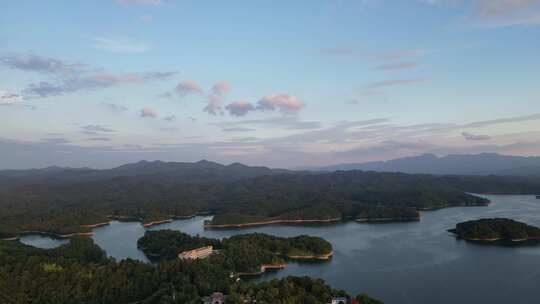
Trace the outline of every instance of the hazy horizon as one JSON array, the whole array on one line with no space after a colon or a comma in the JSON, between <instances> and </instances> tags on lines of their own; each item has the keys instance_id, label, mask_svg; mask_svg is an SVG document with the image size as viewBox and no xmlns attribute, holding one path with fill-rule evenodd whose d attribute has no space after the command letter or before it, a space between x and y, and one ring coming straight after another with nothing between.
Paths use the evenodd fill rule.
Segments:
<instances>
[{"instance_id":1,"label":"hazy horizon","mask_svg":"<svg viewBox=\"0 0 540 304\"><path fill-rule=\"evenodd\" d=\"M0 169L22 169L54 166L109 168L146 159L190 162L206 159L222 163L238 162L277 168L292 168L385 160L431 153L436 155L490 153L521 156L540 156L540 40L540 0L412 0L408 1L364 0L360 1L224 2L157 0L103 0L89 2L60 1L56 2L12 1L3 2L0 20Z\"/></svg>"},{"instance_id":2,"label":"hazy horizon","mask_svg":"<svg viewBox=\"0 0 540 304\"><path fill-rule=\"evenodd\" d=\"M86 165L74 166L64 166L56 164L51 164L39 167L2 168L0 168L0 171L19 170L37 170L53 168L72 169L85 169L102 170L113 169L122 166L147 162L148 163L156 162L169 163L197 163L206 161L215 163L226 166L239 163L240 164L248 166L256 166L267 167L271 169L302 170L316 170L329 168L332 170L338 170L338 166L342 170L352 170L345 167L341 168L340 166L355 165L363 165L376 164L381 162L386 163L396 161L407 161L410 159L422 159L431 156L435 156L438 160L442 160L448 157L454 156L477 157L495 155L501 157L516 157L522 159L538 159L540 162L540 156L519 156L494 153L457 154L452 154L438 155L430 153L419 154L384 160L346 163L340 162L317 166L301 166L279 167L274 167L266 165L263 163L256 163L252 164L239 161L226 162L222 162L211 159L207 159L203 158L191 161L164 160L162 159L135 159L123 162L113 163L109 166L90 166ZM519 165L508 163L502 165L514 169L520 169Z\"/></svg>"}]
</instances>

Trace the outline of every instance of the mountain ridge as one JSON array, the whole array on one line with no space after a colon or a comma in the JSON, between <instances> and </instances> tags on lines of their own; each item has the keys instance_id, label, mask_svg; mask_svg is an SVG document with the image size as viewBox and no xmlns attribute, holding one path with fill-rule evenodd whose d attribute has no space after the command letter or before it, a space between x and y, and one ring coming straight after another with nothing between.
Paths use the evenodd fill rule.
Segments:
<instances>
[{"instance_id":1,"label":"mountain ridge","mask_svg":"<svg viewBox=\"0 0 540 304\"><path fill-rule=\"evenodd\" d=\"M457 175L483 175L528 176L540 176L540 157L536 156L527 156L529 157L503 155L492 153L481 153L477 154L452 154L440 157L433 154L424 154L416 156L406 157L383 161L379 161L360 163L347 163L307 169L313 171L322 171L355 170L385 172L400 172L414 174Z\"/></svg>"},{"instance_id":2,"label":"mountain ridge","mask_svg":"<svg viewBox=\"0 0 540 304\"><path fill-rule=\"evenodd\" d=\"M238 179L291 172L285 169L273 169L262 166L249 166L239 163L233 163L226 165L206 160L202 160L195 162L166 162L158 160L151 161L141 160L141 161L122 165L108 169L75 168L51 166L40 169L14 170L0 170L0 185L6 187L33 184L54 184L68 182L84 182L126 177L138 179L153 179L176 182L198 182L233 181Z\"/></svg>"}]
</instances>

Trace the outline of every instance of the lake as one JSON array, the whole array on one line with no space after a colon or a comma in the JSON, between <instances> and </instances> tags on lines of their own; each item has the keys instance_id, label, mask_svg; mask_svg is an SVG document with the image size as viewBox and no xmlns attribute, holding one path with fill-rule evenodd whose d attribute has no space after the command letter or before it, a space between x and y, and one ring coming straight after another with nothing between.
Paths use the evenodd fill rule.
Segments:
<instances>
[{"instance_id":1,"label":"lake","mask_svg":"<svg viewBox=\"0 0 540 304\"><path fill-rule=\"evenodd\" d=\"M149 229L172 229L207 237L220 238L242 233L259 232L282 236L293 236L304 234L323 237L333 244L335 254L331 261L318 263L291 263L286 269L264 275L261 281L290 275L301 276L305 275L322 278L334 288L344 289L353 294L365 292L390 304L446 303L538 303L540 280L540 247L500 247L472 244L455 238L446 231L462 221L490 217L507 217L540 227L540 201L533 196L499 195L485 195L493 202L487 207L462 207L423 212L421 222L378 224L360 224L353 222L323 226L268 226L238 230L204 230L202 224L206 217L198 217L186 220L178 220ZM136 242L144 233L145 229L138 223L113 222L108 226L97 228L93 237L96 243L117 259L132 258L147 261L143 254L136 247ZM27 236L22 239L23 243L51 247L57 241L37 236Z\"/></svg>"}]
</instances>

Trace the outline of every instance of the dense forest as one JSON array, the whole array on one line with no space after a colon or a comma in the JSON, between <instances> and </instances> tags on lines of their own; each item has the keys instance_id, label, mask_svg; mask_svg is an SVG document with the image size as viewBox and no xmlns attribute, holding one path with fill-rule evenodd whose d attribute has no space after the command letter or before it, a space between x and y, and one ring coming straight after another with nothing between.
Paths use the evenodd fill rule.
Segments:
<instances>
[{"instance_id":1,"label":"dense forest","mask_svg":"<svg viewBox=\"0 0 540 304\"><path fill-rule=\"evenodd\" d=\"M14 237L26 231L38 231L62 234L91 231L89 225L108 221L113 218L127 218L147 222L179 216L188 216L201 212L216 214L213 224L247 223L252 221L285 220L320 220L368 218L374 221L387 218L415 218L415 211L452 206L485 205L488 201L466 193L540 193L540 181L536 179L517 177L434 176L354 171L339 171L331 173L315 173L275 170L259 167L250 167L237 164L225 166L209 162L179 163L144 162L107 170L67 170L56 169L51 173L19 171L0 174L0 238Z\"/></svg>"},{"instance_id":2,"label":"dense forest","mask_svg":"<svg viewBox=\"0 0 540 304\"><path fill-rule=\"evenodd\" d=\"M179 252L195 249L205 246L212 245L216 251L212 258L223 262L222 267L233 273L259 273L261 265L277 265L284 264L287 259L310 258L328 258L332 251L332 244L321 238L302 235L295 237L286 238L257 233L252 234L238 235L221 240L204 238L188 235L179 231L165 230L147 231L143 237L138 240L138 247L153 261L176 259Z\"/></svg>"},{"instance_id":3,"label":"dense forest","mask_svg":"<svg viewBox=\"0 0 540 304\"><path fill-rule=\"evenodd\" d=\"M144 252L147 257L151 259L177 259L178 253L206 246L212 246L216 249L221 249L221 241L216 239L212 239L196 236L192 236L178 231L168 230L160 230L156 231L146 231L144 236L139 239L137 243L137 247Z\"/></svg>"},{"instance_id":4,"label":"dense forest","mask_svg":"<svg viewBox=\"0 0 540 304\"><path fill-rule=\"evenodd\" d=\"M409 207L398 207L376 206L362 206L359 211L356 217L356 221L361 222L367 222L406 221L420 221L420 214L417 209Z\"/></svg>"},{"instance_id":5,"label":"dense forest","mask_svg":"<svg viewBox=\"0 0 540 304\"><path fill-rule=\"evenodd\" d=\"M524 223L504 218L495 218L491 219L482 219L458 223L454 229L448 230L459 237L467 240L480 241L510 241L514 242L523 241L540 241L540 228L528 225Z\"/></svg>"},{"instance_id":6,"label":"dense forest","mask_svg":"<svg viewBox=\"0 0 540 304\"><path fill-rule=\"evenodd\" d=\"M230 276L231 266L222 255L214 255L207 259L194 261L185 261L178 259L164 260L154 265L127 259L119 262L106 257L105 253L88 238L74 237L69 243L54 249L40 249L10 241L0 241L0 303L12 304L33 303L99 303L106 304L139 303L143 304L162 303L200 303L202 297L217 291L228 295L227 303L287 303L327 303L332 296L347 295L342 291L332 289L321 280L305 277L301 278L291 277L264 283L247 282ZM365 303L380 303L367 297Z\"/></svg>"}]
</instances>

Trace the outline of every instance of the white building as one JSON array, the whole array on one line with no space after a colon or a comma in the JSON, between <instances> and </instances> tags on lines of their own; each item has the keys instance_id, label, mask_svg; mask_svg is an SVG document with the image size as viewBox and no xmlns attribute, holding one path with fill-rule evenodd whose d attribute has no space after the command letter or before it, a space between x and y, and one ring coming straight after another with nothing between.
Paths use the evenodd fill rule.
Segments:
<instances>
[{"instance_id":1,"label":"white building","mask_svg":"<svg viewBox=\"0 0 540 304\"><path fill-rule=\"evenodd\" d=\"M213 247L211 246L206 246L204 247L198 248L193 250L185 251L178 254L178 258L183 259L202 259L206 258L212 254L213 252Z\"/></svg>"}]
</instances>

